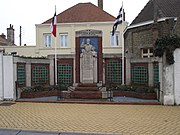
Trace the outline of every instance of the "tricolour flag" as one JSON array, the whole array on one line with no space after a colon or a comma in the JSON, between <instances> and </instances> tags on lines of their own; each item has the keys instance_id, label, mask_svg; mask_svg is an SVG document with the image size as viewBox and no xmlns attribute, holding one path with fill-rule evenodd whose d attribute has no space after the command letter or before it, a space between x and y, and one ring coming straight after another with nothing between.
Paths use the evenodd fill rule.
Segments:
<instances>
[{"instance_id":1,"label":"tricolour flag","mask_svg":"<svg viewBox=\"0 0 180 135\"><path fill-rule=\"evenodd\" d=\"M121 7L119 11L119 13L115 20L113 27L112 34L113 37L117 28L118 24L121 24L123 20L123 7Z\"/></svg>"},{"instance_id":2,"label":"tricolour flag","mask_svg":"<svg viewBox=\"0 0 180 135\"><path fill-rule=\"evenodd\" d=\"M57 21L56 14L56 10L54 16L52 19L51 28L51 32L54 36L55 38L56 36L56 19Z\"/></svg>"}]
</instances>

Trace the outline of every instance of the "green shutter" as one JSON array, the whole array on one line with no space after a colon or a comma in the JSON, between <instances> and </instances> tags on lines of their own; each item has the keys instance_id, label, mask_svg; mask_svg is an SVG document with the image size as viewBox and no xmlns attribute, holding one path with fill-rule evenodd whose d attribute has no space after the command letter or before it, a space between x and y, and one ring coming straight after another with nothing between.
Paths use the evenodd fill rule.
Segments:
<instances>
[{"instance_id":1,"label":"green shutter","mask_svg":"<svg viewBox=\"0 0 180 135\"><path fill-rule=\"evenodd\" d=\"M73 78L72 71L72 65L68 64L58 64L58 70L57 68L58 72L58 85L59 83L68 84L72 84L72 78L73 80L72 76Z\"/></svg>"},{"instance_id":2,"label":"green shutter","mask_svg":"<svg viewBox=\"0 0 180 135\"><path fill-rule=\"evenodd\" d=\"M46 66L44 65L36 65L38 66L34 66L32 70L32 81L33 85L41 85L48 84L49 80L49 78L48 73L49 75L48 71L49 72Z\"/></svg>"},{"instance_id":3,"label":"green shutter","mask_svg":"<svg viewBox=\"0 0 180 135\"><path fill-rule=\"evenodd\" d=\"M132 78L132 83L135 84L141 85L148 84L148 68L145 66L140 66L136 65L138 66L134 66L131 68Z\"/></svg>"},{"instance_id":4,"label":"green shutter","mask_svg":"<svg viewBox=\"0 0 180 135\"><path fill-rule=\"evenodd\" d=\"M154 63L153 65L153 69L154 73L153 71L154 75L154 80L153 78L154 82L154 87L158 87L159 79L159 63Z\"/></svg>"},{"instance_id":5,"label":"green shutter","mask_svg":"<svg viewBox=\"0 0 180 135\"><path fill-rule=\"evenodd\" d=\"M108 60L106 66L106 83L116 83L121 84L122 82L122 65L120 60Z\"/></svg>"},{"instance_id":6,"label":"green shutter","mask_svg":"<svg viewBox=\"0 0 180 135\"><path fill-rule=\"evenodd\" d=\"M26 75L25 64L18 63L17 66L17 81L19 86L25 86L26 84Z\"/></svg>"}]
</instances>

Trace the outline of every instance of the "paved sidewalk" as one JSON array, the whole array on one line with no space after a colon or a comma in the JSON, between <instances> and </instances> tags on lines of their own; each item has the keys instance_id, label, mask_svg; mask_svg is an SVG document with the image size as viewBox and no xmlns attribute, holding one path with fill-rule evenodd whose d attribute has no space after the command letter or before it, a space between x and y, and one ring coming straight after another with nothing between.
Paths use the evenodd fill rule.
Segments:
<instances>
[{"instance_id":1,"label":"paved sidewalk","mask_svg":"<svg viewBox=\"0 0 180 135\"><path fill-rule=\"evenodd\" d=\"M113 97L111 100L113 101L110 103L139 103L141 104L146 103L150 103L159 104L161 103L157 101L159 100L154 100L142 99L130 97L120 96L122 97ZM34 98L24 98L16 100L18 101L32 101L36 102L37 101L41 101L50 102L48 101L57 102L62 102L60 101L65 102L69 101L67 100L63 100L65 99L59 100L57 100L57 96L50 96L52 97L48 97ZM88 101L87 99L84 99L85 100L81 99L83 102L86 101ZM98 102L97 101L99 100L96 100L96 101L92 99L90 100L89 101L93 100L92 101ZM104 100L104 102L108 102L110 99L108 100ZM103 102L103 100L99 101L102 102ZM73 100L72 98L71 100Z\"/></svg>"},{"instance_id":2,"label":"paved sidewalk","mask_svg":"<svg viewBox=\"0 0 180 135\"><path fill-rule=\"evenodd\" d=\"M90 134L86 133L88 134L84 133L70 133L56 132L47 132L43 131L45 132L37 131L32 131L22 130L8 129L1 129L0 127L0 135L103 135L101 134ZM114 135L112 134L107 134L110 135Z\"/></svg>"},{"instance_id":3,"label":"paved sidewalk","mask_svg":"<svg viewBox=\"0 0 180 135\"><path fill-rule=\"evenodd\" d=\"M150 105L113 105L91 104L73 104L51 103L38 103L22 102L18 102L14 104L0 104L0 128L5 129L13 129L27 131L48 131L56 133L71 133L75 135L75 133L100 134L109 134L132 135L180 135L180 129L179 131L180 123L180 106L172 106Z\"/></svg>"}]
</instances>

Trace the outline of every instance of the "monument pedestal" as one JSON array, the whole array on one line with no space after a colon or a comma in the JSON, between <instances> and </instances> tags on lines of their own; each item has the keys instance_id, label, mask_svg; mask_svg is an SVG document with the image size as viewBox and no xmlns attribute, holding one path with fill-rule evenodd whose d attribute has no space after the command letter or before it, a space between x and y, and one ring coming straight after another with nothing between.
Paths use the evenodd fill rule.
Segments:
<instances>
[{"instance_id":1,"label":"monument pedestal","mask_svg":"<svg viewBox=\"0 0 180 135\"><path fill-rule=\"evenodd\" d=\"M102 93L97 85L98 78L97 71L98 73L97 62L97 52L94 50L96 50L94 46L90 44L90 39L87 39L87 43L85 45L84 40L83 40L81 44L80 65L80 82L77 87L76 87L74 91L71 92L70 97L70 98L81 99L101 99L102 97Z\"/></svg>"},{"instance_id":2,"label":"monument pedestal","mask_svg":"<svg viewBox=\"0 0 180 135\"><path fill-rule=\"evenodd\" d=\"M81 69L80 76L80 82L83 83L87 84L88 83L97 83L97 59L95 58L88 59L84 58L81 58L80 61L81 66L79 67L81 67L80 71Z\"/></svg>"}]
</instances>

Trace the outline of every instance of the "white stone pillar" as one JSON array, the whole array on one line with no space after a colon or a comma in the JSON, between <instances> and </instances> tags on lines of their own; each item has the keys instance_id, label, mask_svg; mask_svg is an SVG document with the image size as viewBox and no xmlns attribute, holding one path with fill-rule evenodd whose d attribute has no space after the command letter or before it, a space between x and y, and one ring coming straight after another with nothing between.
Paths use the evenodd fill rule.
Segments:
<instances>
[{"instance_id":1,"label":"white stone pillar","mask_svg":"<svg viewBox=\"0 0 180 135\"><path fill-rule=\"evenodd\" d=\"M4 91L4 99L14 99L14 94L15 82L13 76L14 76L13 73L13 57L11 56L3 56L3 75Z\"/></svg>"},{"instance_id":2,"label":"white stone pillar","mask_svg":"<svg viewBox=\"0 0 180 135\"><path fill-rule=\"evenodd\" d=\"M173 85L174 81L174 65L168 65L166 62L166 53L164 53L162 58L163 68L162 84L163 94L163 101L164 105L174 105L174 83Z\"/></svg>"},{"instance_id":3,"label":"white stone pillar","mask_svg":"<svg viewBox=\"0 0 180 135\"><path fill-rule=\"evenodd\" d=\"M50 85L54 85L54 59L50 59L50 66L49 71L50 69L49 73L50 71Z\"/></svg>"},{"instance_id":4,"label":"white stone pillar","mask_svg":"<svg viewBox=\"0 0 180 135\"><path fill-rule=\"evenodd\" d=\"M126 61L126 70L125 68L126 76L126 81L125 79L126 85L130 85L131 83L131 63L130 58L127 58Z\"/></svg>"},{"instance_id":5,"label":"white stone pillar","mask_svg":"<svg viewBox=\"0 0 180 135\"><path fill-rule=\"evenodd\" d=\"M97 58L95 56L93 59L93 83L97 83Z\"/></svg>"},{"instance_id":6,"label":"white stone pillar","mask_svg":"<svg viewBox=\"0 0 180 135\"><path fill-rule=\"evenodd\" d=\"M26 85L27 87L31 86L31 63L26 63Z\"/></svg>"},{"instance_id":7,"label":"white stone pillar","mask_svg":"<svg viewBox=\"0 0 180 135\"><path fill-rule=\"evenodd\" d=\"M174 89L175 103L176 105L180 105L180 56L179 58L180 53L180 49L176 49L174 52L174 61L175 59L174 68Z\"/></svg>"},{"instance_id":8,"label":"white stone pillar","mask_svg":"<svg viewBox=\"0 0 180 135\"><path fill-rule=\"evenodd\" d=\"M3 81L3 54L4 53L0 52L0 100L3 100L4 98L4 94Z\"/></svg>"},{"instance_id":9,"label":"white stone pillar","mask_svg":"<svg viewBox=\"0 0 180 135\"><path fill-rule=\"evenodd\" d=\"M162 104L163 102L163 94L164 96L163 89L163 66L162 62L163 61L159 62L159 78L160 86L160 90L159 95L160 93L159 98L159 100Z\"/></svg>"},{"instance_id":10,"label":"white stone pillar","mask_svg":"<svg viewBox=\"0 0 180 135\"><path fill-rule=\"evenodd\" d=\"M148 64L148 70L149 82L148 81L149 86L153 86L153 64L154 63L150 62Z\"/></svg>"},{"instance_id":11,"label":"white stone pillar","mask_svg":"<svg viewBox=\"0 0 180 135\"><path fill-rule=\"evenodd\" d=\"M169 65L164 67L164 72L163 77L164 75L163 79L164 77L164 105L174 105L174 91L173 93L174 87L174 71L173 73L174 69L174 65Z\"/></svg>"}]
</instances>

